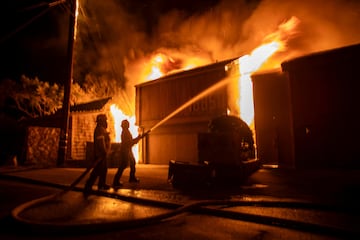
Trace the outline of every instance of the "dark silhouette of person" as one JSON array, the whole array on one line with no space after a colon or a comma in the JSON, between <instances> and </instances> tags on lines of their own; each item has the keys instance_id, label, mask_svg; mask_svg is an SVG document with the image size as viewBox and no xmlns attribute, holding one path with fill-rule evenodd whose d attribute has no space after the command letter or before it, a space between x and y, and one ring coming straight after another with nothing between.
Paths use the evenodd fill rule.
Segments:
<instances>
[{"instance_id":1,"label":"dark silhouette of person","mask_svg":"<svg viewBox=\"0 0 360 240\"><path fill-rule=\"evenodd\" d=\"M98 114L96 120L97 124L94 131L94 160L96 164L92 170L89 177L86 182L84 192L86 196L92 189L92 187L97 179L98 177L98 190L106 190L110 189L110 186L106 184L107 168L107 157L110 152L110 148L111 148L109 132L106 131L107 127L107 118L105 114Z\"/></svg>"},{"instance_id":2,"label":"dark silhouette of person","mask_svg":"<svg viewBox=\"0 0 360 240\"><path fill-rule=\"evenodd\" d=\"M138 183L140 180L135 176L136 168L135 166L136 164L135 158L132 152L132 147L139 142L139 140L148 134L148 132L142 135L140 135L135 138L132 137L132 135L129 130L129 125L130 127L129 121L125 119L121 123L122 131L121 135L120 158L120 163L118 167L117 171L114 177L113 184L114 188L118 188L122 186L120 179L122 175L124 170L129 166L130 166L130 171L129 182L133 182Z\"/></svg>"}]
</instances>

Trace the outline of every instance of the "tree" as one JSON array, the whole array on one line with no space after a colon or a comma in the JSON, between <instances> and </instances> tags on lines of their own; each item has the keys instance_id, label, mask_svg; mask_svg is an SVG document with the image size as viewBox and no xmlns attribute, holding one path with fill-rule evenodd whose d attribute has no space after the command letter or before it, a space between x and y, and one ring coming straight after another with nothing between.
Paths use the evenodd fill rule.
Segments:
<instances>
[{"instance_id":1,"label":"tree","mask_svg":"<svg viewBox=\"0 0 360 240\"><path fill-rule=\"evenodd\" d=\"M14 108L18 110L28 117L38 117L47 115L55 113L57 109L61 108L62 104L63 94L63 87L61 87L56 83L52 85L47 82L42 82L36 77L32 79L23 75L22 75L19 83L9 79L1 82L0 88L0 92L3 93L2 98L2 104L3 108Z\"/></svg>"},{"instance_id":2,"label":"tree","mask_svg":"<svg viewBox=\"0 0 360 240\"><path fill-rule=\"evenodd\" d=\"M55 83L51 84L47 82L40 81L37 77L32 78L22 75L19 82L9 79L2 80L0 83L0 108L13 112L21 113L20 115L30 118L34 118L54 114L58 109L62 108L62 104L64 95L64 87ZM72 84L70 100L71 105L87 102L100 98L119 95L120 88L117 84L116 80L102 76L100 77L88 73L82 86L76 83Z\"/></svg>"}]
</instances>

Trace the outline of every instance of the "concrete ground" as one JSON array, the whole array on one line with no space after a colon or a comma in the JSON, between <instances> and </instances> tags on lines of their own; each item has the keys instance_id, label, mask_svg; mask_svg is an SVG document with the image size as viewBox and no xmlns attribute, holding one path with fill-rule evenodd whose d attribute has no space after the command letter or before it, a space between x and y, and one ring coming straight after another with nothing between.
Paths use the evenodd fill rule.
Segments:
<instances>
[{"instance_id":1,"label":"concrete ground","mask_svg":"<svg viewBox=\"0 0 360 240\"><path fill-rule=\"evenodd\" d=\"M32 202L18 207L16 214L24 221L35 221L41 225L43 220L48 224L54 219L67 219L66 225L99 224L99 222L107 224L113 221L116 212L116 221L120 221L148 218L155 215L167 215L169 209L181 207L201 201L268 201L292 203L298 203L303 202L328 208L337 209L346 212L359 213L360 170L355 169L339 170L330 169L324 170L295 170L271 168L262 168L254 173L242 183L222 186L215 186L207 188L185 189L174 188L168 181L168 165L137 164L137 175L140 179L140 183L128 183L129 169L125 170L122 179L124 186L118 190L111 189L105 192L96 192L85 199L81 192L87 176L82 179L71 191L67 192L70 185L84 173L85 168L37 168L6 166L0 168L0 179L9 179L59 188L61 199L50 196L44 199L36 199ZM111 183L116 170L115 168L108 168L107 184ZM45 207L44 209L30 210L29 205ZM131 204L135 202L141 204L150 203L150 207ZM38 219L39 212L43 211L44 218ZM356 226L360 219L350 220ZM73 213L75 208L78 212L75 219ZM55 216L49 215L51 211Z\"/></svg>"},{"instance_id":2,"label":"concrete ground","mask_svg":"<svg viewBox=\"0 0 360 240\"><path fill-rule=\"evenodd\" d=\"M242 183L206 189L180 189L174 188L168 180L168 165L137 164L137 176L140 180L140 183L128 183L129 169L126 169L121 179L125 186L119 190L156 191L161 191L185 197L208 198L212 196L233 197L239 195L245 195L264 196L278 198L289 198L326 204L347 204L360 201L357 193L360 189L360 169L314 169L300 170L290 169L262 168L255 172ZM62 186L69 186L86 170L82 168L35 168L6 166L0 168L0 174L4 177L10 177L27 180L36 181ZM111 184L117 168L108 168L107 183ZM80 188L83 187L88 175L87 174L76 186Z\"/></svg>"}]
</instances>

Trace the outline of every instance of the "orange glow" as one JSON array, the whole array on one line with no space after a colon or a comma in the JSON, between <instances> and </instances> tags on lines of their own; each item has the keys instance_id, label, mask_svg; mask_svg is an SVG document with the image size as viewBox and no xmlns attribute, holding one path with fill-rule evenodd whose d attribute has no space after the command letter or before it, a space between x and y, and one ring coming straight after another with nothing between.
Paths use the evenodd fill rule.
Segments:
<instances>
[{"instance_id":1,"label":"orange glow","mask_svg":"<svg viewBox=\"0 0 360 240\"><path fill-rule=\"evenodd\" d=\"M144 69L145 80L152 80L157 79L167 74L192 69L208 63L208 61L201 57L190 57L188 56L184 58L179 57L175 58L169 56L169 54L162 53L158 53L151 57L148 63L145 64Z\"/></svg>"},{"instance_id":2,"label":"orange glow","mask_svg":"<svg viewBox=\"0 0 360 240\"><path fill-rule=\"evenodd\" d=\"M252 85L251 78L251 74L260 68L265 61L280 48L280 43L275 41L270 43L262 45L254 50L250 55L246 55L239 58L239 69L240 75L239 84L240 100L239 98L240 117L249 125L251 124L254 118L253 95Z\"/></svg>"},{"instance_id":3,"label":"orange glow","mask_svg":"<svg viewBox=\"0 0 360 240\"><path fill-rule=\"evenodd\" d=\"M237 84L238 86L237 90L240 97L236 102L238 106L241 118L250 126L252 125L254 118L253 96L251 74L257 71L267 63L269 67L278 67L280 63L273 62L272 64L268 61L273 54L280 51L284 51L286 43L296 32L295 30L299 23L299 20L295 17L291 17L289 20L279 25L276 31L268 35L263 39L263 43L249 54L239 58L239 70L240 76ZM201 66L207 63L200 57L191 57L183 58L180 60L175 60L164 53L156 53L151 59L147 65L149 70L145 71L146 80L151 80L159 78L166 74L175 72L176 71L182 71ZM231 110L228 114L232 114Z\"/></svg>"},{"instance_id":4,"label":"orange glow","mask_svg":"<svg viewBox=\"0 0 360 240\"><path fill-rule=\"evenodd\" d=\"M166 61L165 55L161 54L156 54L151 61L150 68L150 72L146 78L146 80L153 80L158 78L164 75L164 74L161 69L161 65Z\"/></svg>"},{"instance_id":5,"label":"orange glow","mask_svg":"<svg viewBox=\"0 0 360 240\"><path fill-rule=\"evenodd\" d=\"M269 62L270 57L277 52L285 50L286 41L290 39L295 32L295 29L299 22L298 18L292 17L290 20L278 26L278 29L264 38L262 43L249 54L238 58L240 78L236 81L238 86L235 90L240 98L235 101L238 106L240 114L240 118L244 120L253 129L254 114L253 97L251 74L258 70L266 64L277 67L281 63ZM158 52L151 56L147 61L142 64L140 75L140 82L157 79L167 74L191 69L209 64L209 59L201 56L186 56L177 54L163 53ZM125 119L129 120L131 128L130 130L134 137L138 135L138 128L135 124L135 116L126 116L114 103L111 107L111 111L114 118L115 142L120 142L121 130L121 121ZM138 145L133 147L134 156L138 162L139 159L139 150ZM229 109L228 114L233 114Z\"/></svg>"},{"instance_id":6,"label":"orange glow","mask_svg":"<svg viewBox=\"0 0 360 240\"><path fill-rule=\"evenodd\" d=\"M289 37L295 33L295 28L299 22L297 18L293 17L291 19L284 23L279 26L277 31L267 36L267 37L263 40L267 42L254 49L249 55L245 55L239 58L239 70L240 74L239 85L239 90L238 88L240 98L238 103L240 110L240 118L244 120L248 125L252 125L254 118L253 93L252 85L251 74L258 70L276 51L284 50L286 41Z\"/></svg>"},{"instance_id":7,"label":"orange glow","mask_svg":"<svg viewBox=\"0 0 360 240\"><path fill-rule=\"evenodd\" d=\"M121 128L121 122L126 119L128 120L130 124L130 128L129 129L134 138L138 135L138 128L135 124L135 116L128 116L123 113L114 103L110 107L110 111L112 115L114 120L115 140L117 143L121 142L121 133L122 129ZM137 144L133 146L132 150L135 157L137 163L139 160L139 149Z\"/></svg>"}]
</instances>

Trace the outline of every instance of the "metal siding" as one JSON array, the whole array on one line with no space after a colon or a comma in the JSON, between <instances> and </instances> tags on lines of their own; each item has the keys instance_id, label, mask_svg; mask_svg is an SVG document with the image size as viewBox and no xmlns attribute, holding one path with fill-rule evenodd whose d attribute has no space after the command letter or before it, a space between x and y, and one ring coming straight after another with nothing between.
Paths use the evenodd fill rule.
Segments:
<instances>
[{"instance_id":1,"label":"metal siding","mask_svg":"<svg viewBox=\"0 0 360 240\"><path fill-rule=\"evenodd\" d=\"M154 82L149 84L137 87L137 102L140 104L137 106L138 120L138 124L141 126L149 125L150 122L159 121L163 119L194 97L225 77L225 69L216 69L205 73L201 73L188 76L170 78L165 81L160 81L154 80ZM180 119L190 117L194 118L207 116L211 117L227 113L227 92L225 86L194 103L173 117Z\"/></svg>"},{"instance_id":2,"label":"metal siding","mask_svg":"<svg viewBox=\"0 0 360 240\"><path fill-rule=\"evenodd\" d=\"M150 164L168 164L170 160L181 161L186 162L197 163L198 159L197 140L197 133L172 133L170 132L166 134L156 134L150 135L149 139L148 152L150 159Z\"/></svg>"},{"instance_id":3,"label":"metal siding","mask_svg":"<svg viewBox=\"0 0 360 240\"><path fill-rule=\"evenodd\" d=\"M360 44L327 51L314 54L291 60L282 64L283 70L287 72L289 78L295 143L295 154L297 167L343 167L360 166L358 158L358 152L360 129L359 124L360 118L358 112L360 100L359 89L360 91L360 74L359 70L360 64L358 60L360 53Z\"/></svg>"},{"instance_id":4,"label":"metal siding","mask_svg":"<svg viewBox=\"0 0 360 240\"><path fill-rule=\"evenodd\" d=\"M71 158L74 160L82 160L86 159L86 143L89 142L93 141L93 131L95 127L96 123L95 122L96 114L73 114L72 117L72 136Z\"/></svg>"},{"instance_id":5,"label":"metal siding","mask_svg":"<svg viewBox=\"0 0 360 240\"><path fill-rule=\"evenodd\" d=\"M168 164L170 160L183 161L196 163L198 160L198 153L197 144L199 132L206 132L208 129L208 124L211 119L227 113L228 105L227 87L222 87L195 102L162 124L157 129L153 130L146 140L146 149L144 149L146 163L157 164ZM175 111L181 106L210 87L224 79L228 74L225 69L225 65L234 60L230 60L191 70L168 76L141 84L136 86L136 103L137 125L145 130L150 129L155 125Z\"/></svg>"},{"instance_id":6,"label":"metal siding","mask_svg":"<svg viewBox=\"0 0 360 240\"><path fill-rule=\"evenodd\" d=\"M268 73L260 73L253 76L254 107L255 113L254 117L256 134L257 156L264 164L277 164L282 168L293 168L295 165L294 152L294 143L291 119L291 111L288 82L286 75L280 72L272 72Z\"/></svg>"}]
</instances>

